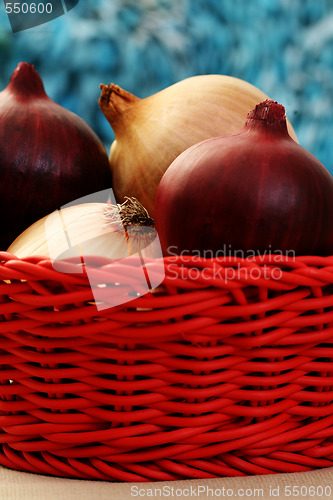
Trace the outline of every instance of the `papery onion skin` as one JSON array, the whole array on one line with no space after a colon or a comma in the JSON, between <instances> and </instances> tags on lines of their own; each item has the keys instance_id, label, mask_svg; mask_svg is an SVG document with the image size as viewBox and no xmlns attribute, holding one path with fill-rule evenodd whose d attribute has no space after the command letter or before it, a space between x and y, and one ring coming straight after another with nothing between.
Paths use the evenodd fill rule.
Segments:
<instances>
[{"instance_id":1,"label":"papery onion skin","mask_svg":"<svg viewBox=\"0 0 333 500\"><path fill-rule=\"evenodd\" d=\"M42 256L46 258L50 258L49 248L54 248L60 252L60 245L65 229L75 254L77 245L86 238L87 240L97 238L109 233L103 218L106 206L106 203L88 203L66 207L61 210L61 225L58 224L59 220L56 216L56 211L43 217L24 230L11 244L7 250L19 258L26 258L32 256ZM46 231L46 223L49 219L49 226ZM71 256L69 247L68 256Z\"/></svg>"},{"instance_id":2,"label":"papery onion skin","mask_svg":"<svg viewBox=\"0 0 333 500\"><path fill-rule=\"evenodd\" d=\"M248 113L257 103L267 98L266 94L246 81L225 75L200 75L185 79L151 96L141 99L124 90L117 85L101 85L102 91L99 103L116 136L110 151L110 162L113 179L113 189L118 202L123 202L126 195L136 197L154 218L154 205L157 188L163 174L175 158L190 146L209 138L237 133L242 126ZM287 125L292 137L297 140L296 135L290 123Z\"/></svg>"},{"instance_id":3,"label":"papery onion skin","mask_svg":"<svg viewBox=\"0 0 333 500\"><path fill-rule=\"evenodd\" d=\"M7 252L14 254L17 258L25 258L33 256L40 256L53 259L65 259L73 257L98 256L114 260L125 258L138 252L147 257L160 257L160 245L154 242L156 238L156 232L153 226L153 221L149 218L145 209L135 199L128 199L121 205L114 205L110 203L102 203L94 202L70 205L60 210L57 210L35 222L21 233L8 248Z\"/></svg>"},{"instance_id":4,"label":"papery onion skin","mask_svg":"<svg viewBox=\"0 0 333 500\"><path fill-rule=\"evenodd\" d=\"M111 176L107 153L103 144L88 124L78 116L57 104L46 95L42 80L31 64L20 62L14 72L8 85L0 94L0 171L1 175L0 192L0 225L1 229L0 248L4 249L30 224L63 205L83 196L111 187Z\"/></svg>"},{"instance_id":5,"label":"papery onion skin","mask_svg":"<svg viewBox=\"0 0 333 500\"><path fill-rule=\"evenodd\" d=\"M273 101L267 101L260 104L249 114L244 127L239 134L207 140L193 146L181 154L172 164L162 178L156 195L155 222L164 254L191 254L213 257L233 255L240 257L274 253L290 255L333 255L333 178L325 167L310 153L290 138L287 129L283 106Z\"/></svg>"}]
</instances>

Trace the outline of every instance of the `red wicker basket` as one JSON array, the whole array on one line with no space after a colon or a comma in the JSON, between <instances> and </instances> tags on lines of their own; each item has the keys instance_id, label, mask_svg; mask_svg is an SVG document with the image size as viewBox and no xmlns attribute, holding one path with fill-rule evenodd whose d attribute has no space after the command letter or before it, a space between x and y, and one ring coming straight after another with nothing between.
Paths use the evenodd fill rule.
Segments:
<instances>
[{"instance_id":1,"label":"red wicker basket","mask_svg":"<svg viewBox=\"0 0 333 500\"><path fill-rule=\"evenodd\" d=\"M163 284L150 293L137 297L136 267L131 261L101 262L98 268L106 294L115 289L133 299L111 308L100 309L94 299L93 290L86 274L55 272L51 260L39 258L19 259L5 252L0 254L1 378L0 393L1 465L18 470L67 477L119 481L151 481L304 471L333 465L333 257L273 257L246 259L229 258L210 260L186 257L162 259L165 271ZM151 277L159 262L152 260L145 265Z\"/></svg>"}]
</instances>

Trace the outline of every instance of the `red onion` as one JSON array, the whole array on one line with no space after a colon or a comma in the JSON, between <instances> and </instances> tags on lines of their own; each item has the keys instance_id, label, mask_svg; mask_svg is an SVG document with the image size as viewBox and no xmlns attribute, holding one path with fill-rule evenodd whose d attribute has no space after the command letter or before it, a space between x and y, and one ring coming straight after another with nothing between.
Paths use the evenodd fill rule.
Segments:
<instances>
[{"instance_id":1,"label":"red onion","mask_svg":"<svg viewBox=\"0 0 333 500\"><path fill-rule=\"evenodd\" d=\"M0 94L0 171L1 175L0 194L0 250L5 250L12 241L29 225L61 206L83 196L111 187L111 176L107 153L102 143L94 132L81 118L57 104L46 95L42 81L32 65L21 62L14 71L9 84Z\"/></svg>"},{"instance_id":2,"label":"red onion","mask_svg":"<svg viewBox=\"0 0 333 500\"><path fill-rule=\"evenodd\" d=\"M271 100L267 100L257 105L248 115L244 127L238 134L206 140L191 147L177 157L163 176L157 192L155 208L155 221L164 254L193 254L205 257L227 255L246 256L279 252L300 255L308 254L321 255L333 254L333 178L323 165L310 153L292 139L287 132L285 110L283 106Z\"/></svg>"}]
</instances>

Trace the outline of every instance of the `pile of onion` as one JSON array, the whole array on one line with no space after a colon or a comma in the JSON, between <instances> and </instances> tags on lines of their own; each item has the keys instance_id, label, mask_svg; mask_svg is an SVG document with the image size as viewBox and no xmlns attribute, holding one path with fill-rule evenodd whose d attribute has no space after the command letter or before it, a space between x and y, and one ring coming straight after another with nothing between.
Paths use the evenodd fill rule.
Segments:
<instances>
[{"instance_id":1,"label":"pile of onion","mask_svg":"<svg viewBox=\"0 0 333 500\"><path fill-rule=\"evenodd\" d=\"M244 126L238 134L206 140L189 148L176 159L164 174L157 192L155 210L155 221L164 254L192 254L209 257L228 255L243 257L266 253L287 253L291 255L324 255L333 254L333 178L325 167L310 153L293 140L288 133L284 106L266 99L259 104L249 113Z\"/></svg>"},{"instance_id":2,"label":"pile of onion","mask_svg":"<svg viewBox=\"0 0 333 500\"><path fill-rule=\"evenodd\" d=\"M111 187L111 176L107 153L101 141L90 127L81 118L57 104L46 95L42 81L32 65L20 62L14 72L8 85L0 94L0 172L1 176L0 191L0 249L4 250L25 228L42 217L63 205L83 196Z\"/></svg>"},{"instance_id":3,"label":"pile of onion","mask_svg":"<svg viewBox=\"0 0 333 500\"><path fill-rule=\"evenodd\" d=\"M156 192L161 177L175 158L189 147L203 140L218 136L234 134L239 131L251 109L259 102L267 98L266 94L246 81L225 75L200 75L183 80L147 98L141 99L115 85L101 85L102 93L99 101L100 107L111 126L115 136L110 152L110 161L113 179L113 189L118 203L124 202L125 196L135 197L143 204L153 218ZM288 128L292 137L296 139L292 126L288 122Z\"/></svg>"}]
</instances>

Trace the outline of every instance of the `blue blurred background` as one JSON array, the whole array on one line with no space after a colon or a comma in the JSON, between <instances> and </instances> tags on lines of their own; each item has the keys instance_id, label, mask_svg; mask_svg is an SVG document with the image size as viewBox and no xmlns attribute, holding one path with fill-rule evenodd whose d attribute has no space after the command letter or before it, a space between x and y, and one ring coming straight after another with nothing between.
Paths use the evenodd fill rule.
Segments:
<instances>
[{"instance_id":1,"label":"blue blurred background","mask_svg":"<svg viewBox=\"0 0 333 500\"><path fill-rule=\"evenodd\" d=\"M333 0L80 0L79 4L67 14L42 26L12 34L2 1L0 7L0 88L4 88L17 64L20 60L32 63L42 77L47 93L52 99L83 117L96 130L108 150L114 135L98 107L99 84L113 82L143 98L191 75L215 73L231 75L247 80L284 105L297 133L300 143L312 152L333 174Z\"/></svg>"}]
</instances>

